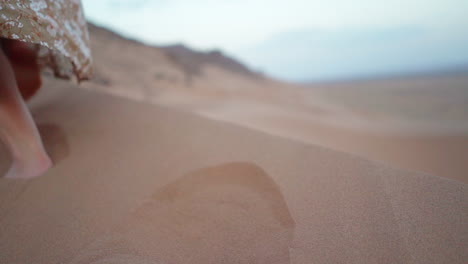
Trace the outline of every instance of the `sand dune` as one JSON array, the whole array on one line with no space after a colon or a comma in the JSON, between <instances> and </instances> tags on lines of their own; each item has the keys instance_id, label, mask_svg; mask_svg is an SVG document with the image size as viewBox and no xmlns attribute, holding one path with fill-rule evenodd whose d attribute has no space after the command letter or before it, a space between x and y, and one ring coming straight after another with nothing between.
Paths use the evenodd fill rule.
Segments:
<instances>
[{"instance_id":1,"label":"sand dune","mask_svg":"<svg viewBox=\"0 0 468 264\"><path fill-rule=\"evenodd\" d=\"M43 177L27 182L0 180L0 263L398 263L463 263L468 257L465 249L468 242L468 190L466 184L444 178L397 169L351 155L218 121L214 121L176 110L77 89L66 83L49 83L32 105L35 118L42 125L47 147L56 159L56 166Z\"/></svg>"},{"instance_id":2,"label":"sand dune","mask_svg":"<svg viewBox=\"0 0 468 264\"><path fill-rule=\"evenodd\" d=\"M102 28L91 27L92 43L96 61L96 79L80 87L69 83L47 79L39 95L30 104L48 151L55 163L55 167L42 177L29 181L0 180L0 263L287 263L464 263L468 256L468 185L468 156L466 76L456 76L339 84L316 84L306 88L270 79L259 75L219 53L205 53L186 50L150 47L121 37ZM10 163L5 149L0 146L0 173L4 172Z\"/></svg>"},{"instance_id":3,"label":"sand dune","mask_svg":"<svg viewBox=\"0 0 468 264\"><path fill-rule=\"evenodd\" d=\"M93 82L84 84L84 88L100 91L136 100L173 107L217 120L230 122L268 133L357 155L408 170L419 171L468 183L468 161L468 88L468 74L410 77L395 79L311 84L306 87L282 82L254 73L234 60L216 52L206 53L193 51L184 46L162 47L150 47L134 41L125 39L105 29L91 26L92 48L95 54L96 78Z\"/></svg>"},{"instance_id":4,"label":"sand dune","mask_svg":"<svg viewBox=\"0 0 468 264\"><path fill-rule=\"evenodd\" d=\"M468 136L464 133L450 131L445 133L431 133L430 129L416 132L398 131L401 127L395 126L393 130L386 131L382 129L376 131L368 128L365 124L357 127L355 122L342 116L333 116L333 112L327 113L320 113L315 118L311 111L306 112L295 112L281 107L269 105L262 106L258 104L239 101L208 108L201 107L195 111L202 115L217 120L229 121L247 127L287 138L328 147L333 149L356 154L371 159L387 163L405 169L424 172L468 183L468 166L467 162L468 152Z\"/></svg>"}]
</instances>

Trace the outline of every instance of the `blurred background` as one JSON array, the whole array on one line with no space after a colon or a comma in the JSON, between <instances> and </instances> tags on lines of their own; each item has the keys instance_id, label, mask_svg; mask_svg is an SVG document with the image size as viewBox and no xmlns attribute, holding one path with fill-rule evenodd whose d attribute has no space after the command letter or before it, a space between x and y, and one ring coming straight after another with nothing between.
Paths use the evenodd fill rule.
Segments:
<instances>
[{"instance_id":1,"label":"blurred background","mask_svg":"<svg viewBox=\"0 0 468 264\"><path fill-rule=\"evenodd\" d=\"M87 18L92 22L144 43L163 45L182 43L197 50L221 50L245 63L253 69L279 79L298 82L308 82L370 78L439 72L451 72L468 71L468 0L329 0L325 1L309 0L198 0L83 0Z\"/></svg>"},{"instance_id":2,"label":"blurred background","mask_svg":"<svg viewBox=\"0 0 468 264\"><path fill-rule=\"evenodd\" d=\"M468 0L293 0L197 0L83 0L85 12L88 19L95 73L95 79L80 86L152 104L169 106L209 118L228 122L267 133L356 154L370 159L383 161L402 168L417 170L468 182L466 178L468 147Z\"/></svg>"}]
</instances>

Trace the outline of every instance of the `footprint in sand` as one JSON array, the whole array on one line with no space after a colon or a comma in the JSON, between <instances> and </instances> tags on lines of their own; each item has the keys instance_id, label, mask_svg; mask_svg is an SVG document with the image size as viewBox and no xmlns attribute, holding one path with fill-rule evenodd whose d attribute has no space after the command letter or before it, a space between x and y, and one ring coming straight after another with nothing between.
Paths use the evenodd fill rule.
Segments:
<instances>
[{"instance_id":1,"label":"footprint in sand","mask_svg":"<svg viewBox=\"0 0 468 264\"><path fill-rule=\"evenodd\" d=\"M135 263L289 263L289 247L292 240L295 224L279 188L270 176L257 166L250 163L231 163L213 167L199 169L156 191L148 201L132 213L111 232L93 243L76 258L72 263L125 263L129 262Z\"/></svg>"},{"instance_id":2,"label":"footprint in sand","mask_svg":"<svg viewBox=\"0 0 468 264\"><path fill-rule=\"evenodd\" d=\"M1 140L0 143L0 177L4 175L8 169L10 165L11 161L11 159L7 148Z\"/></svg>"},{"instance_id":3,"label":"footprint in sand","mask_svg":"<svg viewBox=\"0 0 468 264\"><path fill-rule=\"evenodd\" d=\"M47 152L55 165L70 155L70 148L64 131L58 125L47 123L43 124L38 124L38 129L40 133L42 139Z\"/></svg>"}]
</instances>

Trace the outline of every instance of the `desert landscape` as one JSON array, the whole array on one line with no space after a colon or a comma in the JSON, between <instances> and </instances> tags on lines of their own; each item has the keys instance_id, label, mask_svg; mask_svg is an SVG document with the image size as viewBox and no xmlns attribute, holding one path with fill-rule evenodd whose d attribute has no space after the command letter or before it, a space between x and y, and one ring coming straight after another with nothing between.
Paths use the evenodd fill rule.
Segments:
<instances>
[{"instance_id":1,"label":"desert landscape","mask_svg":"<svg viewBox=\"0 0 468 264\"><path fill-rule=\"evenodd\" d=\"M351 153L406 169L425 172L434 175L451 178L467 183L468 132L468 70L460 72L373 80L303 84L287 83L272 79L251 71L240 63L217 52L196 52L182 46L157 48L144 45L91 25L96 60L96 80L91 83L85 83L82 87L131 99L173 107L214 119L234 123L271 134ZM132 50L118 57L114 55L121 50Z\"/></svg>"},{"instance_id":2,"label":"desert landscape","mask_svg":"<svg viewBox=\"0 0 468 264\"><path fill-rule=\"evenodd\" d=\"M251 70L240 62L219 51L198 52L180 44L160 47L150 46L120 36L106 29L89 24L95 68L95 78L80 85L53 79L46 72L44 87L29 104L55 166L42 177L27 181L0 180L0 263L464 263L468 256L468 110L468 71L427 74L383 79L297 84L277 80ZM9 158L5 150L0 149L0 173L8 168Z\"/></svg>"}]
</instances>

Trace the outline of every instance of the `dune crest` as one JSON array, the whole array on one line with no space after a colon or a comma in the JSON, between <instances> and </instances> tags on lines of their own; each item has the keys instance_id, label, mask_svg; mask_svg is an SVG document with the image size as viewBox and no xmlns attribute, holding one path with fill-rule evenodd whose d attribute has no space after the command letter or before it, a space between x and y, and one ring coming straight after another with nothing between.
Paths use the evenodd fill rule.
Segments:
<instances>
[{"instance_id":1,"label":"dune crest","mask_svg":"<svg viewBox=\"0 0 468 264\"><path fill-rule=\"evenodd\" d=\"M103 28L91 26L90 31L96 66L96 78L82 87L155 104L164 105L205 116L217 120L230 122L283 137L359 155L368 159L385 162L401 168L423 172L468 183L468 164L464 159L468 154L468 74L464 72L453 74L446 73L438 76L411 76L398 79L386 79L300 85L278 81L250 70L239 62L218 52L198 52L181 45L154 47L123 38Z\"/></svg>"}]
</instances>

